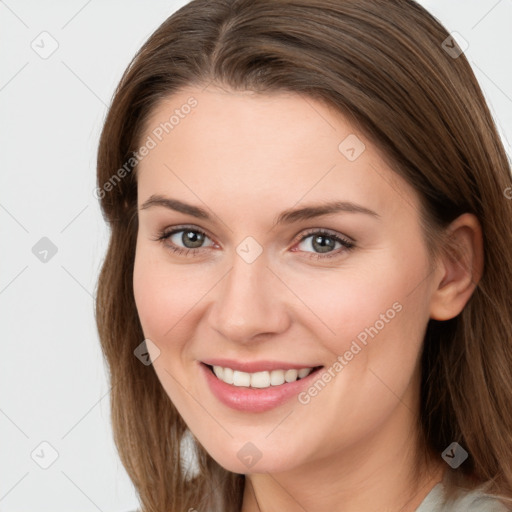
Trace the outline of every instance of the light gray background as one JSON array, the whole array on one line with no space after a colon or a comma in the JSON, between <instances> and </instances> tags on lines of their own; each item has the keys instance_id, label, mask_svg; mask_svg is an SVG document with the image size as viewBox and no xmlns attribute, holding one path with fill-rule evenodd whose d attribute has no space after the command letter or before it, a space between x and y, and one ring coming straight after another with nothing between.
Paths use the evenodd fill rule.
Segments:
<instances>
[{"instance_id":1,"label":"light gray background","mask_svg":"<svg viewBox=\"0 0 512 512\"><path fill-rule=\"evenodd\" d=\"M102 122L115 87L131 57L151 33L185 1L106 0L40 1L0 0L0 129L1 151L0 198L1 253L0 268L0 297L2 354L0 376L0 512L28 511L53 512L131 511L138 506L135 492L118 458L112 440L109 413L109 389L94 322L92 297L108 236L93 190L95 186L95 155ZM451 31L456 31L470 44L466 52L487 97L510 155L512 136L512 0L422 0L423 4ZM42 263L31 250L42 237L48 237L57 248L57 254ZM30 45L39 48L39 53L51 50L52 38L59 44L57 50L45 60ZM51 449L41 442L47 441L59 455L50 467L44 469L39 465L51 462ZM51 36L39 36L46 30Z\"/></svg>"}]
</instances>

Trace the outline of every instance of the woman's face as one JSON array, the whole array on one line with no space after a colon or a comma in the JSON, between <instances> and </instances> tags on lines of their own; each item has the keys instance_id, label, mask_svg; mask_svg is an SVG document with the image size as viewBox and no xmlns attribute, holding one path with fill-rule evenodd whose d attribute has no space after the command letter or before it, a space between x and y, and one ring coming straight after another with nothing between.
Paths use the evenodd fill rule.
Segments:
<instances>
[{"instance_id":1,"label":"woman's face","mask_svg":"<svg viewBox=\"0 0 512 512\"><path fill-rule=\"evenodd\" d=\"M385 164L376 147L337 112L308 97L284 93L261 96L248 92L236 93L211 87L205 90L189 88L171 97L153 113L142 140L149 149L138 167L139 226L133 281L138 313L159 380L193 434L224 468L239 473L284 471L392 445L399 436L410 438L418 407L419 357L435 286L419 221L419 200L414 190ZM320 368L297 382L292 369ZM220 366L227 384L216 377L204 363Z\"/></svg>"}]
</instances>

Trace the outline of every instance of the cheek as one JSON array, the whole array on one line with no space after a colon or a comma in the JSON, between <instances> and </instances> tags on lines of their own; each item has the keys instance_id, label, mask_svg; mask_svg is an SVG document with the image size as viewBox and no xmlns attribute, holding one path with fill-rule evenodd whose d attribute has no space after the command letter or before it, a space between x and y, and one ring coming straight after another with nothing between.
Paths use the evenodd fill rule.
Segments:
<instances>
[{"instance_id":1,"label":"cheek","mask_svg":"<svg viewBox=\"0 0 512 512\"><path fill-rule=\"evenodd\" d=\"M184 315L187 304L186 295L192 284L183 282L180 271L171 273L155 250L147 246L147 244L138 242L137 247L134 266L133 281L134 295L138 313L145 336L160 342L165 336L177 323L180 317Z\"/></svg>"},{"instance_id":2,"label":"cheek","mask_svg":"<svg viewBox=\"0 0 512 512\"><path fill-rule=\"evenodd\" d=\"M309 294L310 306L336 334L329 333L324 327L319 328L326 334L319 338L333 356L327 367L329 374L325 386L315 383L298 399L306 408L300 423L313 431L318 430L317 419L321 415L327 425L325 433L326 445L332 449L363 438L380 425L400 403L399 396L413 411L414 405L406 393L412 381L423 341L424 329L428 320L428 289L425 279L428 262L418 244L399 259L391 251L373 258L373 264L363 264L364 272L353 270L332 277L315 286L315 293ZM301 283L304 291L309 284L305 278Z\"/></svg>"},{"instance_id":3,"label":"cheek","mask_svg":"<svg viewBox=\"0 0 512 512\"><path fill-rule=\"evenodd\" d=\"M338 354L356 337L366 329L376 324L379 330L405 315L396 313L398 309L412 311L425 306L421 302L421 293L410 293L424 277L425 270L420 255L409 259L409 263L397 260L390 253L380 255L372 255L371 261L359 261L356 268L343 268L331 270L327 273L313 275L296 273L288 278L292 279L294 292L308 308L303 308L302 322L309 317L309 327L316 326L315 331L329 344L332 351ZM380 264L375 265L376 259Z\"/></svg>"},{"instance_id":4,"label":"cheek","mask_svg":"<svg viewBox=\"0 0 512 512\"><path fill-rule=\"evenodd\" d=\"M182 265L171 264L165 249L159 246L155 247L144 241L138 241L134 264L133 283L134 295L138 313L145 336L157 342L161 350L177 350L180 346L181 340L187 340L186 330L196 323L201 307L201 300L212 287L215 281L214 277L194 266L186 264Z\"/></svg>"},{"instance_id":5,"label":"cheek","mask_svg":"<svg viewBox=\"0 0 512 512\"><path fill-rule=\"evenodd\" d=\"M314 278L295 276L296 292L314 313L310 325L319 325L315 329L321 342L331 355L333 364L342 355L342 371L345 376L343 386L354 387L351 391L353 396L364 397L360 394L364 388L368 396L375 396L375 386L380 386L371 370L375 370L394 389L403 389L411 376L420 351L428 318L428 259L420 240L406 244L397 244L392 248L374 252L360 259L350 268L318 275Z\"/></svg>"},{"instance_id":6,"label":"cheek","mask_svg":"<svg viewBox=\"0 0 512 512\"><path fill-rule=\"evenodd\" d=\"M213 282L209 284L208 276L192 270L193 265L170 265L166 252L160 248L155 248L144 241L137 244L133 277L134 295L138 313L145 337L155 343L159 350L158 358L151 356L153 368L162 386L181 416L194 433L200 433L204 428L204 411L198 403L190 398L190 392L184 392L184 388L192 390L192 395L199 396L198 392L194 390L195 381L191 378L189 345L201 315L201 298L212 288ZM216 442L216 446L224 446L226 441L221 433L216 432L215 425L207 424L207 431L203 433L204 439L219 437ZM217 455L222 459L222 454Z\"/></svg>"}]
</instances>

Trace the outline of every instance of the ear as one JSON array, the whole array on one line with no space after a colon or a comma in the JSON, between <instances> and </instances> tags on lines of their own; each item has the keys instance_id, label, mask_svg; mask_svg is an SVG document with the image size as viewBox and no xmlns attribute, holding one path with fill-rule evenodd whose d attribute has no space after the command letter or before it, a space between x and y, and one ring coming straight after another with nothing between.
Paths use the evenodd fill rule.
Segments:
<instances>
[{"instance_id":1,"label":"ear","mask_svg":"<svg viewBox=\"0 0 512 512\"><path fill-rule=\"evenodd\" d=\"M482 275L484 262L482 229L476 215L465 213L453 221L447 229L446 236L447 247L442 250L438 263L437 280L433 283L438 286L433 292L430 305L430 318L437 320L447 320L455 317L461 312L470 298Z\"/></svg>"}]
</instances>

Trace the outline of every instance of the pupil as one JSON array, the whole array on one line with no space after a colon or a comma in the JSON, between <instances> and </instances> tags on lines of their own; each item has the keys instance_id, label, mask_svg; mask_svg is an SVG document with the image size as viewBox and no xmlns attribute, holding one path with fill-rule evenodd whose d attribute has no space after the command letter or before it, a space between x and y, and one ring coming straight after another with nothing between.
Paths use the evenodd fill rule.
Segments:
<instances>
[{"instance_id":1,"label":"pupil","mask_svg":"<svg viewBox=\"0 0 512 512\"><path fill-rule=\"evenodd\" d=\"M182 240L183 244L188 248L197 248L201 246L205 237L200 233L192 231L186 231L183 233Z\"/></svg>"},{"instance_id":2,"label":"pupil","mask_svg":"<svg viewBox=\"0 0 512 512\"><path fill-rule=\"evenodd\" d=\"M314 237L313 242L313 246L315 250L318 250L318 252L329 252L329 250L333 248L335 243L332 239L326 236L322 235Z\"/></svg>"}]
</instances>

